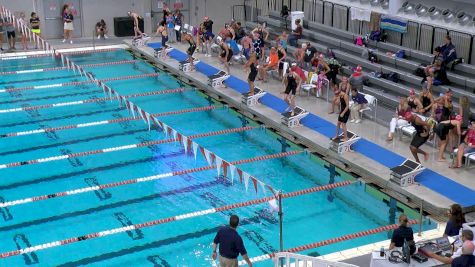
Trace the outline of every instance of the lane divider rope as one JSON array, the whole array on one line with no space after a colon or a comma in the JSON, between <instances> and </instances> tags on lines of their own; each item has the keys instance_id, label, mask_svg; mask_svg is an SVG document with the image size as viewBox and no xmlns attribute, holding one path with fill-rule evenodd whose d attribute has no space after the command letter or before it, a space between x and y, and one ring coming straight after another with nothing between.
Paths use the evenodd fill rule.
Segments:
<instances>
[{"instance_id":1,"label":"lane divider rope","mask_svg":"<svg viewBox=\"0 0 475 267\"><path fill-rule=\"evenodd\" d=\"M92 54L97 54L105 52L113 52L119 50L118 48L107 48L101 49L100 47L95 50L75 51L65 51L61 52L61 54L73 55ZM18 56L4 56L0 57L1 60L16 60L20 59L37 58L47 57L51 56L50 52L45 54L26 55ZM54 56L59 57L61 56L59 52L55 52Z\"/></svg>"},{"instance_id":2,"label":"lane divider rope","mask_svg":"<svg viewBox=\"0 0 475 267\"><path fill-rule=\"evenodd\" d=\"M66 191L31 197L0 203L0 208L15 206L38 201L55 198L68 196L109 188L117 187L162 179L175 176L198 172L215 169L217 165L209 165L207 166L199 167L166 173L145 177L131 179L95 186L73 189ZM267 160L272 159L281 158L301 153L304 151L294 150L296 151L291 151L255 157L231 162L231 164L236 165Z\"/></svg>"},{"instance_id":3,"label":"lane divider rope","mask_svg":"<svg viewBox=\"0 0 475 267\"><path fill-rule=\"evenodd\" d=\"M0 110L0 114L4 113L11 113L24 111L31 110L36 110L43 109L60 107L87 104L105 101L109 101L117 98L111 96L109 97L96 98L90 99L80 100L68 102L63 102L57 103L32 106L17 108L12 108L8 109ZM173 89L156 91L140 93L122 96L126 99L131 98L160 95L176 93L183 92L186 90L183 88L176 88L178 89Z\"/></svg>"},{"instance_id":4,"label":"lane divider rope","mask_svg":"<svg viewBox=\"0 0 475 267\"><path fill-rule=\"evenodd\" d=\"M70 69L66 66L62 66L64 67L53 67L36 69L32 69L13 71L0 72L0 75L8 75L23 74L30 73L43 72L54 71ZM129 64L137 62L139 60L124 60L122 61L116 61L100 63L95 63L91 64L79 65L82 67L94 67L109 66L114 65Z\"/></svg>"},{"instance_id":5,"label":"lane divider rope","mask_svg":"<svg viewBox=\"0 0 475 267\"><path fill-rule=\"evenodd\" d=\"M392 224L375 228L346 235L313 243L296 247L282 251L285 252L296 253L298 252L332 244L340 242L354 239L366 236L396 229L399 227L399 224ZM271 254L266 254L250 258L253 263L267 260L271 259L275 257L275 253L269 253ZM411 220L407 223L412 224L417 224L420 223L416 220ZM243 260L239 261L240 266L248 264Z\"/></svg>"},{"instance_id":6,"label":"lane divider rope","mask_svg":"<svg viewBox=\"0 0 475 267\"><path fill-rule=\"evenodd\" d=\"M15 162L3 164L0 164L0 169L16 167L20 166L38 164L48 162L63 160L70 158L74 158L86 156L106 153L119 151L162 144L175 142L180 140L177 138L170 138L168 139L151 141L114 147L100 149L69 154L37 159L28 160L19 162ZM240 132L247 131L258 128L257 126L248 126L244 127L234 128L198 134L193 135L189 136L189 140L197 138L208 137Z\"/></svg>"},{"instance_id":7,"label":"lane divider rope","mask_svg":"<svg viewBox=\"0 0 475 267\"><path fill-rule=\"evenodd\" d=\"M55 132L65 130L80 128L90 127L109 124L122 122L127 121L133 121L143 119L139 116L133 116L131 117L127 117L115 119L99 121L89 122L79 124L75 124L55 127L50 128L38 129L26 131L16 132L4 134L0 134L0 138L5 138L10 137L31 135L35 134L39 134L49 132ZM192 108L173 111L169 111L160 113L151 114L152 116L157 117L172 115L176 115L196 112L213 110L219 108L215 106L204 106L202 107Z\"/></svg>"},{"instance_id":8,"label":"lane divider rope","mask_svg":"<svg viewBox=\"0 0 475 267\"><path fill-rule=\"evenodd\" d=\"M61 246L86 240L98 238L143 228L149 227L181 220L193 218L215 213L238 208L254 205L261 204L275 199L275 196L268 197L232 204L220 207L197 211L169 217L123 227L116 228L88 234L80 236L46 243L21 249L5 252L0 254L0 258L6 258L18 255L29 253L54 247ZM353 181L346 181L342 182L310 188L312 190L300 190L292 193L301 192L296 195L302 195L321 191L330 190L339 187L346 186L355 182ZM286 196L289 197L293 197L293 194Z\"/></svg>"},{"instance_id":9,"label":"lane divider rope","mask_svg":"<svg viewBox=\"0 0 475 267\"><path fill-rule=\"evenodd\" d=\"M126 80L142 78L147 77L155 77L161 75L157 73L148 73L150 74L146 74L134 75L117 77L101 79L99 80L90 80L74 82L70 82L54 84L40 85L34 86L30 86L18 88L0 89L0 93L4 93L18 91L22 91L38 89L52 88L68 86L71 86L83 84L88 84L100 82L106 82L115 81Z\"/></svg>"}]
</instances>

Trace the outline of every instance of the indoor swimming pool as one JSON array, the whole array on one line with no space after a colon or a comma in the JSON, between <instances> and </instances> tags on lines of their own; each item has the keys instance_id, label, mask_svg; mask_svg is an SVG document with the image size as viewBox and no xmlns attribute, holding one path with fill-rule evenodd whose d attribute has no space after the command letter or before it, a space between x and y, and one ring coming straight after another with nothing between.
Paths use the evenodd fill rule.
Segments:
<instances>
[{"instance_id":1,"label":"indoor swimming pool","mask_svg":"<svg viewBox=\"0 0 475 267\"><path fill-rule=\"evenodd\" d=\"M285 193L343 181L353 181L349 186L283 199L283 244L285 249L395 223L399 214L403 211L416 220L418 213L336 167L279 136L269 129L255 122L125 50L117 49L112 51L75 54L69 56L72 61L147 112L185 136L204 134L193 139L200 146L229 162L245 160L237 167L261 181L256 183L228 170L226 178L213 167L197 172L195 168L208 166L213 160L198 151L191 151L176 142L148 143L175 137L152 123L150 127L138 114L131 114L121 102L79 73L64 68L60 59L48 56L20 58L0 62L0 204L0 254L46 243L223 206L273 195L264 184ZM237 214L242 219L238 231L242 236L250 257L279 251L279 215L267 202L137 229L0 259L0 266L211 266L211 242L220 226L227 224L230 214ZM388 233L384 232L301 252L310 255L322 255L387 239ZM131 183L121 182L162 174L163 178ZM56 193L91 187L98 189L64 195ZM437 226L427 218L423 226L424 231ZM276 154L275 158L265 159L258 157ZM255 266L269 266L269 261ZM24 203L16 200L35 199ZM103 184L115 184L103 188Z\"/></svg>"}]
</instances>

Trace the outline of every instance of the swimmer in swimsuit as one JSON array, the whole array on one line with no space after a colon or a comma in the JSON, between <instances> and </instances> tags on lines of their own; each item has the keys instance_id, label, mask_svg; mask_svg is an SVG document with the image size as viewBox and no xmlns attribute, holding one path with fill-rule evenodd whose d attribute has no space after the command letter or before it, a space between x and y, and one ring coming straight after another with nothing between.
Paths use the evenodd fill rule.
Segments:
<instances>
[{"instance_id":1,"label":"swimmer in swimsuit","mask_svg":"<svg viewBox=\"0 0 475 267\"><path fill-rule=\"evenodd\" d=\"M140 31L139 24L139 19L141 19L143 18L136 13L131 11L129 11L128 14L129 17L133 18L134 28L134 35L135 33L134 39L136 39L144 37L144 34Z\"/></svg>"},{"instance_id":2,"label":"swimmer in swimsuit","mask_svg":"<svg viewBox=\"0 0 475 267\"><path fill-rule=\"evenodd\" d=\"M219 46L221 47L222 51L220 55L220 59L224 65L226 69L227 73L230 73L230 70L228 62L230 61L233 55L233 53L232 49L230 49L229 45L221 39L219 42Z\"/></svg>"},{"instance_id":3,"label":"swimmer in swimsuit","mask_svg":"<svg viewBox=\"0 0 475 267\"><path fill-rule=\"evenodd\" d=\"M195 68L193 62L193 55L197 47L196 43L193 38L191 34L185 33L184 34L184 40L189 43L189 48L187 49L188 61L189 62L191 67L191 71L193 71Z\"/></svg>"},{"instance_id":4,"label":"swimmer in swimsuit","mask_svg":"<svg viewBox=\"0 0 475 267\"><path fill-rule=\"evenodd\" d=\"M258 73L257 65L258 65L256 56L255 52L251 52L248 62L244 65L244 69L250 68L250 72L248 76L249 92L249 96L252 96L254 93L254 84L256 77Z\"/></svg>"},{"instance_id":5,"label":"swimmer in swimsuit","mask_svg":"<svg viewBox=\"0 0 475 267\"><path fill-rule=\"evenodd\" d=\"M297 90L297 89L301 87L302 81L302 80L298 74L294 71L296 66L294 64L292 67L288 69L288 74L285 75L284 78L283 82L285 86L284 97L284 101L290 106L285 110L287 111L291 111L291 116L295 116L294 111L296 106L295 102L295 98Z\"/></svg>"},{"instance_id":6,"label":"swimmer in swimsuit","mask_svg":"<svg viewBox=\"0 0 475 267\"><path fill-rule=\"evenodd\" d=\"M346 141L348 140L347 133L347 128L346 124L348 120L350 114L349 103L349 98L345 91L341 90L340 89L339 95L340 111L337 122L336 133L335 137L331 140L335 140L339 138L339 136L340 126L343 130L343 137L340 141Z\"/></svg>"}]
</instances>

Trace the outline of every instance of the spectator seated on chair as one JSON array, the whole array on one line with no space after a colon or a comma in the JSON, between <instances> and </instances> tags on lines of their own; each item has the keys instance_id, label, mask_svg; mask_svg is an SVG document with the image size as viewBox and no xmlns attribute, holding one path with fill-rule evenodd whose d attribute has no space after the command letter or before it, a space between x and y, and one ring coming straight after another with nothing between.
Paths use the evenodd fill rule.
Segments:
<instances>
[{"instance_id":1,"label":"spectator seated on chair","mask_svg":"<svg viewBox=\"0 0 475 267\"><path fill-rule=\"evenodd\" d=\"M420 95L420 99L419 99L422 105L422 108L420 109L420 113L425 116L428 117L432 115L434 100L431 91L426 87L428 86L424 86Z\"/></svg>"},{"instance_id":2,"label":"spectator seated on chair","mask_svg":"<svg viewBox=\"0 0 475 267\"><path fill-rule=\"evenodd\" d=\"M325 59L323 54L319 54L315 53L311 61L311 64L317 74L323 72L326 76L330 69L330 68Z\"/></svg>"},{"instance_id":3,"label":"spectator seated on chair","mask_svg":"<svg viewBox=\"0 0 475 267\"><path fill-rule=\"evenodd\" d=\"M299 67L303 67L304 65L304 58L306 46L306 44L302 44L302 46L298 48L294 51L293 56L295 58L296 62Z\"/></svg>"},{"instance_id":4,"label":"spectator seated on chair","mask_svg":"<svg viewBox=\"0 0 475 267\"><path fill-rule=\"evenodd\" d=\"M102 18L101 21L97 22L96 25L96 31L97 37L98 39L103 38L105 39L109 37L107 35L108 31L107 26L104 20Z\"/></svg>"},{"instance_id":5,"label":"spectator seated on chair","mask_svg":"<svg viewBox=\"0 0 475 267\"><path fill-rule=\"evenodd\" d=\"M458 168L462 167L462 161L464 154L473 153L475 153L475 119L472 119L469 128L465 131L463 141L458 147L457 153L455 159L454 157L454 161L450 167L451 168Z\"/></svg>"},{"instance_id":6,"label":"spectator seated on chair","mask_svg":"<svg viewBox=\"0 0 475 267\"><path fill-rule=\"evenodd\" d=\"M433 85L435 86L442 85L446 85L450 84L450 82L447 77L447 73L445 68L441 65L441 63L438 59L436 62L427 69L426 77L423 81L427 80L427 87L431 90Z\"/></svg>"},{"instance_id":7,"label":"spectator seated on chair","mask_svg":"<svg viewBox=\"0 0 475 267\"><path fill-rule=\"evenodd\" d=\"M444 38L445 44L441 46L440 47L440 51L442 55L443 61L442 60L442 65L444 68L454 60L457 58L456 47L452 44L451 37L448 35Z\"/></svg>"},{"instance_id":8,"label":"spectator seated on chair","mask_svg":"<svg viewBox=\"0 0 475 267\"><path fill-rule=\"evenodd\" d=\"M362 110L368 102L363 94L359 93L356 88L352 88L351 91L351 95L353 103L351 106L350 117L350 122L359 123L361 122L361 117L360 110Z\"/></svg>"},{"instance_id":9,"label":"spectator seated on chair","mask_svg":"<svg viewBox=\"0 0 475 267\"><path fill-rule=\"evenodd\" d=\"M301 20L299 19L295 20L295 22L296 27L295 30L292 30L292 34L290 35L289 36L288 40L290 45L297 47L298 45L297 41L302 38L303 30L303 28L301 24Z\"/></svg>"},{"instance_id":10,"label":"spectator seated on chair","mask_svg":"<svg viewBox=\"0 0 475 267\"><path fill-rule=\"evenodd\" d=\"M286 53L287 52L288 40L288 35L286 31L284 31L276 38L276 42L281 44L280 45L285 49Z\"/></svg>"},{"instance_id":11,"label":"spectator seated on chair","mask_svg":"<svg viewBox=\"0 0 475 267\"><path fill-rule=\"evenodd\" d=\"M267 82L268 75L267 72L271 70L276 70L278 69L279 61L277 49L275 47L271 47L269 57L269 61L259 68L259 80L264 80L262 81Z\"/></svg>"},{"instance_id":12,"label":"spectator seated on chair","mask_svg":"<svg viewBox=\"0 0 475 267\"><path fill-rule=\"evenodd\" d=\"M388 142L392 141L394 136L395 130L398 128L409 125L409 122L405 119L405 115L406 113L411 111L410 107L408 105L407 98L403 97L400 97L399 102L399 104L397 108L393 118L391 120L389 126L389 131L387 139Z\"/></svg>"},{"instance_id":13,"label":"spectator seated on chair","mask_svg":"<svg viewBox=\"0 0 475 267\"><path fill-rule=\"evenodd\" d=\"M466 229L462 231L460 240L462 241L462 246L455 251L452 256L448 257L441 255L439 255L431 251L426 250L426 255L431 258L433 258L439 261L444 264L451 264L452 267L456 267L469 266L469 267L474 266L475 262L474 255L475 255L474 250L474 233L470 230Z\"/></svg>"},{"instance_id":14,"label":"spectator seated on chair","mask_svg":"<svg viewBox=\"0 0 475 267\"><path fill-rule=\"evenodd\" d=\"M355 88L359 91L361 91L363 90L364 80L364 76L362 72L362 68L361 66L357 66L356 69L352 75L350 76L349 81L351 88Z\"/></svg>"},{"instance_id":15,"label":"spectator seated on chair","mask_svg":"<svg viewBox=\"0 0 475 267\"><path fill-rule=\"evenodd\" d=\"M416 95L415 90L411 88L409 94L409 95L407 98L407 102L411 112L415 113L419 113L419 111L421 111L423 106L422 105L421 101L419 99Z\"/></svg>"},{"instance_id":16,"label":"spectator seated on chair","mask_svg":"<svg viewBox=\"0 0 475 267\"><path fill-rule=\"evenodd\" d=\"M309 70L311 66L312 61L314 57L314 56L317 52L316 48L312 46L310 42L307 42L306 45L304 56L304 68L307 70Z\"/></svg>"}]
</instances>

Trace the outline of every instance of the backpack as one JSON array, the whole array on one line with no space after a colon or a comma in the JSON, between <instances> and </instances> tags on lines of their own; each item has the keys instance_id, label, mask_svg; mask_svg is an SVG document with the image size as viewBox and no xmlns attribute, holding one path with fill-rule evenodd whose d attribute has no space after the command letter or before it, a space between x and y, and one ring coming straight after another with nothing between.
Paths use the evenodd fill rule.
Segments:
<instances>
[{"instance_id":1,"label":"backpack","mask_svg":"<svg viewBox=\"0 0 475 267\"><path fill-rule=\"evenodd\" d=\"M373 63L377 63L378 61L378 59L377 55L373 52L372 51L368 50L368 60Z\"/></svg>"},{"instance_id":2,"label":"backpack","mask_svg":"<svg viewBox=\"0 0 475 267\"><path fill-rule=\"evenodd\" d=\"M455 58L457 59L453 60L451 67L451 71L454 71L455 66L461 63L464 63L464 59L462 58Z\"/></svg>"},{"instance_id":3,"label":"backpack","mask_svg":"<svg viewBox=\"0 0 475 267\"><path fill-rule=\"evenodd\" d=\"M335 58L335 55L332 49L331 48L327 48L327 49L326 53L328 58L333 59L331 58Z\"/></svg>"},{"instance_id":4,"label":"backpack","mask_svg":"<svg viewBox=\"0 0 475 267\"><path fill-rule=\"evenodd\" d=\"M381 33L380 42L386 42L386 41L388 37L387 33L383 32Z\"/></svg>"},{"instance_id":5,"label":"backpack","mask_svg":"<svg viewBox=\"0 0 475 267\"><path fill-rule=\"evenodd\" d=\"M376 31L372 31L369 37L369 39L375 41L379 42L381 39L381 31L377 30Z\"/></svg>"},{"instance_id":6,"label":"backpack","mask_svg":"<svg viewBox=\"0 0 475 267\"><path fill-rule=\"evenodd\" d=\"M399 58L406 58L405 52L406 51L402 49L402 50L397 51L395 54L396 57Z\"/></svg>"},{"instance_id":7,"label":"backpack","mask_svg":"<svg viewBox=\"0 0 475 267\"><path fill-rule=\"evenodd\" d=\"M398 83L399 81L399 74L394 72L390 72L392 73L389 73L388 78L388 80L393 81L391 82Z\"/></svg>"},{"instance_id":8,"label":"backpack","mask_svg":"<svg viewBox=\"0 0 475 267\"><path fill-rule=\"evenodd\" d=\"M415 73L414 71L415 75L420 77L425 78L426 76L424 69L424 67L423 66L419 66L415 71Z\"/></svg>"},{"instance_id":9,"label":"backpack","mask_svg":"<svg viewBox=\"0 0 475 267\"><path fill-rule=\"evenodd\" d=\"M359 46L364 46L363 38L360 36L358 36L355 40L355 44Z\"/></svg>"}]
</instances>

